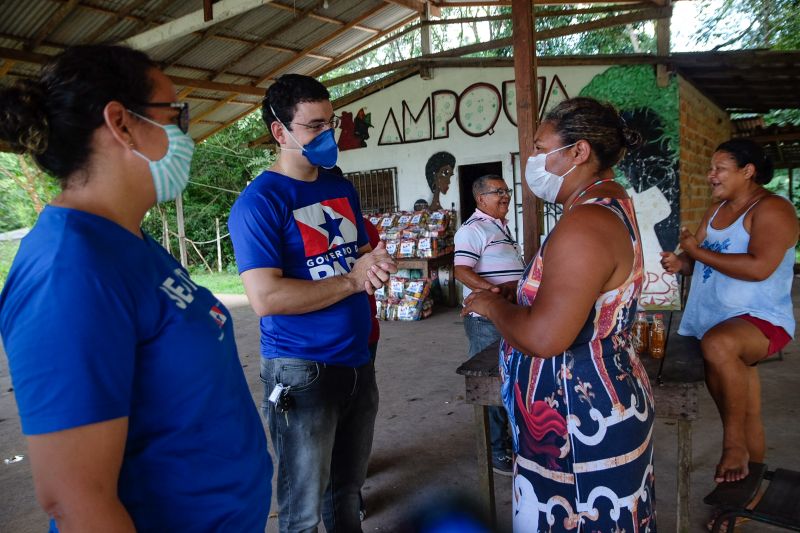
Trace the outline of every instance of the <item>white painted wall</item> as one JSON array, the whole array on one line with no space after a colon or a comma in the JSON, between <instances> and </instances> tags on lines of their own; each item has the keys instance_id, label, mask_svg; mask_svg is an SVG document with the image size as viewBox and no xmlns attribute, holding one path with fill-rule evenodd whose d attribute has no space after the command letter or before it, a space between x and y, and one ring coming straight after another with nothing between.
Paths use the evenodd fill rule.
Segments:
<instances>
[{"instance_id":1,"label":"white painted wall","mask_svg":"<svg viewBox=\"0 0 800 533\"><path fill-rule=\"evenodd\" d=\"M497 161L503 162L503 176L511 187L513 176L511 153L518 151L517 129L502 109L492 132L479 137L466 135L455 119L449 123L449 138L380 146L378 144L383 126L391 108L401 129L405 102L413 115L417 115L435 90L449 90L462 95L466 89L478 82L488 83L497 88L503 99L503 81L513 81L514 75L512 68L433 69L433 79L427 80L414 76L337 110L337 114L347 110L355 116L360 108L371 114L373 127L365 148L341 151L338 165L346 172L359 171L389 167L397 167L399 207L410 211L418 198L430 200L432 195L425 179L425 165L429 157L438 151L448 151L456 157L456 166ZM558 77L570 98L575 95L598 74L606 70L607 66L580 67L538 68L538 77L544 77L549 91L554 76ZM459 208L458 174L453 176L448 193L440 198L442 206ZM508 106L515 117L515 103L512 99ZM514 222L510 212L512 228Z\"/></svg>"}]
</instances>

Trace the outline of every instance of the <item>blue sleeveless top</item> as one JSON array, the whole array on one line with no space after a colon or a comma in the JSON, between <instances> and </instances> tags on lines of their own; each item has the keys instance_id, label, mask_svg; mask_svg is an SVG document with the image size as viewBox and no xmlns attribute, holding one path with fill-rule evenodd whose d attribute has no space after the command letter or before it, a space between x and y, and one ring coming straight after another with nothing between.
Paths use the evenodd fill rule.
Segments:
<instances>
[{"instance_id":1,"label":"blue sleeveless top","mask_svg":"<svg viewBox=\"0 0 800 533\"><path fill-rule=\"evenodd\" d=\"M795 323L791 295L795 250L792 246L786 252L776 270L764 281L748 281L732 278L699 261L695 262L689 297L678 334L701 338L709 329L723 321L743 314L747 314L783 328L790 336L794 337ZM746 214L757 202L725 229L713 229L712 223L719 209L714 214L706 227L706 237L701 247L715 252L732 254L747 253L750 237L743 224Z\"/></svg>"}]
</instances>

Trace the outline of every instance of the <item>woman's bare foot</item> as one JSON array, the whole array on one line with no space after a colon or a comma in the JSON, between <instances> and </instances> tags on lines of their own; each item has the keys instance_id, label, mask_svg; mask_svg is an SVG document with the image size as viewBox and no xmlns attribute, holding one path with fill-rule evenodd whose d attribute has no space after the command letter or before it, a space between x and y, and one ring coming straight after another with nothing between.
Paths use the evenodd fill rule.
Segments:
<instances>
[{"instance_id":1,"label":"woman's bare foot","mask_svg":"<svg viewBox=\"0 0 800 533\"><path fill-rule=\"evenodd\" d=\"M748 468L749 454L745 447L727 448L724 449L719 463L716 468L715 479L716 483L739 481L747 477L749 470Z\"/></svg>"}]
</instances>

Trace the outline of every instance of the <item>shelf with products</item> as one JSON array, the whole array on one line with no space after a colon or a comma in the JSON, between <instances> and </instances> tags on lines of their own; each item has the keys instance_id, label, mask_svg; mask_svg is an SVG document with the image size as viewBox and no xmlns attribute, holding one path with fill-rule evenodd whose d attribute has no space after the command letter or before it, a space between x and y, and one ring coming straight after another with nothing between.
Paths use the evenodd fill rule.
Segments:
<instances>
[{"instance_id":1,"label":"shelf with products","mask_svg":"<svg viewBox=\"0 0 800 533\"><path fill-rule=\"evenodd\" d=\"M375 293L378 304L378 318L385 320L417 320L428 316L434 302L456 305L455 286L453 274L453 259L454 215L452 211L440 210L436 211L396 212L371 215L370 220L378 229L381 240L385 243L387 251L397 262L399 272L391 277L387 287Z\"/></svg>"}]
</instances>

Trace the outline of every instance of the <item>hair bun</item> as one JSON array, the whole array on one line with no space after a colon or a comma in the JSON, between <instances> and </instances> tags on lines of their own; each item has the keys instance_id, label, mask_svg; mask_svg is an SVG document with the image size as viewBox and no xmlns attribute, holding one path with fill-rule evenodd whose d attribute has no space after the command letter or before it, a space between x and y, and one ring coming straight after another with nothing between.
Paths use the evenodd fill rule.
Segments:
<instances>
[{"instance_id":1,"label":"hair bun","mask_svg":"<svg viewBox=\"0 0 800 533\"><path fill-rule=\"evenodd\" d=\"M639 131L624 125L622 128L622 135L625 147L625 148L630 149L636 149L641 145L642 141L642 136Z\"/></svg>"},{"instance_id":2,"label":"hair bun","mask_svg":"<svg viewBox=\"0 0 800 533\"><path fill-rule=\"evenodd\" d=\"M0 91L0 138L8 143L13 151L20 153L42 154L47 148L49 133L49 129L46 111L46 94L40 83L28 80L24 80L11 87Z\"/></svg>"}]
</instances>

